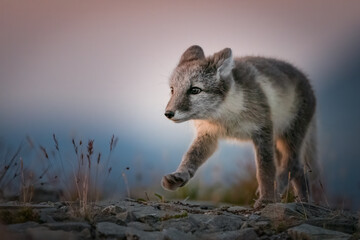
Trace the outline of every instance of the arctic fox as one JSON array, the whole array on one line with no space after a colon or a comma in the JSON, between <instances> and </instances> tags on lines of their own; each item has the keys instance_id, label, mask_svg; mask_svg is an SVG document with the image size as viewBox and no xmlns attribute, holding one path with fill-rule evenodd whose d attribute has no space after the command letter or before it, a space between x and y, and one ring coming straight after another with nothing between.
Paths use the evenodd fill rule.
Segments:
<instances>
[{"instance_id":1,"label":"arctic fox","mask_svg":"<svg viewBox=\"0 0 360 240\"><path fill-rule=\"evenodd\" d=\"M194 175L197 169L213 154L217 147L218 139L249 140L253 142L256 156L256 175L258 183L259 198L255 204L255 208L274 201L277 197L276 191L282 193L286 187L289 177L296 194L301 201L308 201L309 193L308 182L304 166L312 171L312 175L317 175L316 150L315 109L316 101L312 88L306 76L295 67L286 62L270 58L252 57L233 58L231 49L227 48L206 58L201 47L197 46L191 46L183 54L169 81L171 96L164 115L176 123L193 120L197 132L196 137L176 171L163 177L162 185L165 189L174 190L185 185Z\"/></svg>"}]
</instances>

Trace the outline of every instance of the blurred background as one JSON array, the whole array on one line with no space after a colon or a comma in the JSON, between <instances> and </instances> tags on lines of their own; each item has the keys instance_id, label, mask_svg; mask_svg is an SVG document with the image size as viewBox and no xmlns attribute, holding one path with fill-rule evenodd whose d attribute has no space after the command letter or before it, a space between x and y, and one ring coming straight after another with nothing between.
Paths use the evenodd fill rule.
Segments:
<instances>
[{"instance_id":1,"label":"blurred background","mask_svg":"<svg viewBox=\"0 0 360 240\"><path fill-rule=\"evenodd\" d=\"M66 172L73 172L80 157L76 156L72 139L80 149L80 139L86 155L88 140L94 139L94 162L96 167L96 155L108 156L109 164L100 168L100 175L109 175L103 183L97 183L107 197L119 197L124 196L154 198L153 192L171 197L247 203L252 200L254 185L254 156L251 144L235 144L221 141L219 149L199 170L189 186L175 193L169 194L160 188L160 181L162 176L175 170L193 137L193 129L190 123L175 124L165 118L163 114L169 97L168 78L184 50L191 45L197 44L203 47L205 54L209 55L226 47L231 47L235 56L254 55L277 57L291 62L308 74L318 97L319 159L322 165L322 179L327 199L333 207L360 209L360 153L358 148L360 129L360 1L273 1L94 1L28 1L0 0L0 145L1 169L14 168L13 173L4 177L4 169L0 175L0 182L5 196L5 187L21 184L19 165L25 162L30 178L47 176L46 180L32 180L36 188L56 181L52 178L65 180ZM110 151L109 147L112 135L117 139L115 148ZM44 148L49 155L47 159L44 153Z\"/></svg>"}]
</instances>

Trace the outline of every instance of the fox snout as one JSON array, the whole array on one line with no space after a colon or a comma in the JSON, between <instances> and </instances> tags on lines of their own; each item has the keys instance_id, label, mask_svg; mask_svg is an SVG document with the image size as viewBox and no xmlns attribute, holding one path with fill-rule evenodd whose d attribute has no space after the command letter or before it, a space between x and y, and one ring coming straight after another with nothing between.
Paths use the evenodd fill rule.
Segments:
<instances>
[{"instance_id":1,"label":"fox snout","mask_svg":"<svg viewBox=\"0 0 360 240\"><path fill-rule=\"evenodd\" d=\"M173 116L174 118L175 113L172 111L168 111L170 110L166 111L164 115L168 118L171 119Z\"/></svg>"}]
</instances>

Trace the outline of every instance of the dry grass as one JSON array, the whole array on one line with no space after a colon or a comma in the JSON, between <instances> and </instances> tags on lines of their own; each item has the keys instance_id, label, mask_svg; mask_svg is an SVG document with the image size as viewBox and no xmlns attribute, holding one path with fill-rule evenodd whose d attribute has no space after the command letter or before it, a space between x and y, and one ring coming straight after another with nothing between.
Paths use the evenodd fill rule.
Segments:
<instances>
[{"instance_id":1,"label":"dry grass","mask_svg":"<svg viewBox=\"0 0 360 240\"><path fill-rule=\"evenodd\" d=\"M17 179L20 174L20 172L19 165L17 161L22 149L22 145L20 145L15 152L13 152L9 149L5 150L6 149L3 149L4 153L1 155L3 155L0 160L0 185L1 195L5 195L6 194L6 190L15 188L14 187L14 183L15 179Z\"/></svg>"},{"instance_id":2,"label":"dry grass","mask_svg":"<svg viewBox=\"0 0 360 240\"><path fill-rule=\"evenodd\" d=\"M118 140L113 134L110 140L107 154L96 151L94 139L89 139L86 144L80 139L72 139L73 156L64 155L56 135L53 133L53 147L48 150L44 146L35 144L29 137L16 150L7 150L0 144L0 198L4 195L11 193L19 200L23 202L31 202L35 198L34 194L35 190L44 187L50 187L58 191L61 196L61 200L71 203L81 216L88 216L94 203L104 198L103 187L112 172L111 159ZM131 193L126 172L121 170L121 176L125 186L127 197L139 198L147 201L160 198L153 193L161 192L162 200L166 199L195 200L201 200L219 202L225 202L240 205L252 205L257 197L256 192L258 186L255 173L255 166L250 163L238 165L239 170L229 177L229 183L206 185L194 180L185 186L174 192L165 192L161 190L158 181L153 183L153 187L148 187L139 191L133 188ZM292 202L296 200L289 184L281 202ZM319 182L321 191L325 199L327 205L329 205L321 182ZM24 155L30 155L28 151L33 151L34 158L23 158ZM274 183L274 192L278 196L276 181ZM247 173L242 175L236 173L241 172ZM288 180L292 177L289 173ZM279 201L276 196L274 201Z\"/></svg>"},{"instance_id":3,"label":"dry grass","mask_svg":"<svg viewBox=\"0 0 360 240\"><path fill-rule=\"evenodd\" d=\"M112 169L111 164L111 157L113 152L116 147L118 139L113 135L110 140L109 149L107 156L106 161L102 161L102 152L95 153L94 140L88 140L87 145L84 146L83 141L72 139L72 145L75 153L74 157L63 160L61 148L57 136L53 134L53 138L54 148L49 151L44 146L35 144L33 140L29 137L26 138L26 144L22 143L15 151L6 148L0 144L0 200L3 198L14 200L16 199L25 203L31 202L34 198L35 189L49 188L53 191L60 193L61 200L71 203L78 209L81 216L87 216L94 202L101 200L104 194L99 186L103 186L108 179ZM125 173L124 181L127 181ZM26 159L22 158L26 155Z\"/></svg>"},{"instance_id":4,"label":"dry grass","mask_svg":"<svg viewBox=\"0 0 360 240\"><path fill-rule=\"evenodd\" d=\"M79 202L80 215L88 215L94 203L100 200L102 193L99 187L100 183L102 187L106 182L111 172L112 167L110 166L111 156L116 146L118 139L113 135L110 141L108 157L105 163L102 162L102 153L98 152L95 156L94 151L94 140L88 140L86 147L83 147L83 141L81 140L77 141L72 138L72 143L76 157L76 165L72 165L72 170L73 178L75 189L73 187L70 191L71 200Z\"/></svg>"}]
</instances>

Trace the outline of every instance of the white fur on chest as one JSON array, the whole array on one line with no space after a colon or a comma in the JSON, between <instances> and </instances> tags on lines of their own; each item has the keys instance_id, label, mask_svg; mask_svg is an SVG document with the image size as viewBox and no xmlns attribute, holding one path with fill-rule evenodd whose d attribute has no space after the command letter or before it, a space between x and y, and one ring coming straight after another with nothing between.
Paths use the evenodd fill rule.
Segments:
<instances>
[{"instance_id":1,"label":"white fur on chest","mask_svg":"<svg viewBox=\"0 0 360 240\"><path fill-rule=\"evenodd\" d=\"M250 140L253 133L259 130L259 126L253 122L245 121L247 122L243 121L233 126L227 126L227 131L225 135L223 136L226 138L234 138L240 140Z\"/></svg>"},{"instance_id":2,"label":"white fur on chest","mask_svg":"<svg viewBox=\"0 0 360 240\"><path fill-rule=\"evenodd\" d=\"M236 89L236 87L232 86L224 102L215 113L217 123L219 132L222 137L227 138L231 138L242 139L246 140L251 138L251 134L260 128L255 123L245 120L241 117L241 113L245 110L244 103L244 95L241 89Z\"/></svg>"},{"instance_id":3,"label":"white fur on chest","mask_svg":"<svg viewBox=\"0 0 360 240\"><path fill-rule=\"evenodd\" d=\"M221 121L226 122L231 121L238 120L238 116L244 109L244 95L241 89L236 89L236 86L232 85L224 101L217 111L216 112L216 118Z\"/></svg>"},{"instance_id":4,"label":"white fur on chest","mask_svg":"<svg viewBox=\"0 0 360 240\"><path fill-rule=\"evenodd\" d=\"M217 122L212 122L205 120L194 120L194 124L196 129L198 133L207 133L218 138L230 139L239 140L249 140L251 139L251 135L253 132L258 130L258 126L255 123L251 122L243 122L239 125L237 124L231 125L227 125L221 124Z\"/></svg>"},{"instance_id":5,"label":"white fur on chest","mask_svg":"<svg viewBox=\"0 0 360 240\"><path fill-rule=\"evenodd\" d=\"M282 133L291 123L295 116L295 111L296 97L295 86L289 84L286 88L278 86L274 86L272 82L266 77L259 75L256 79L266 96L270 107L271 114L271 118L273 123L275 134Z\"/></svg>"}]
</instances>

